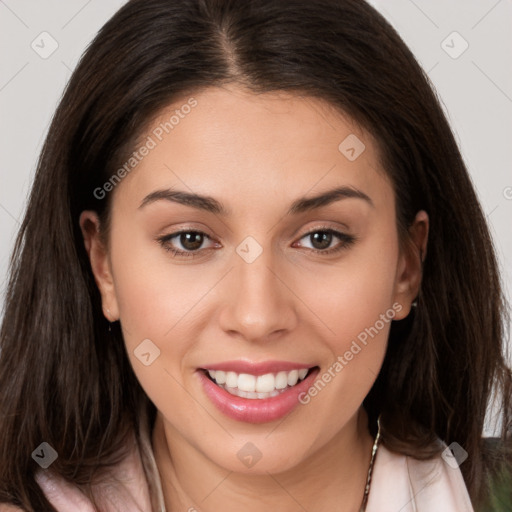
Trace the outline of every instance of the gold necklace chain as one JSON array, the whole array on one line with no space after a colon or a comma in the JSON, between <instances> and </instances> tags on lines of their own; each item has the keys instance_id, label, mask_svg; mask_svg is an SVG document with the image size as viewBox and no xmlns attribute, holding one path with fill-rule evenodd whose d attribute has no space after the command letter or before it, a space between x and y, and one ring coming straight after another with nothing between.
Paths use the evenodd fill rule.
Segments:
<instances>
[{"instance_id":1,"label":"gold necklace chain","mask_svg":"<svg viewBox=\"0 0 512 512\"><path fill-rule=\"evenodd\" d=\"M374 442L372 449L372 452L370 464L367 476L367 480L364 493L363 500L361 505L360 512L365 512L367 504L370 489L372 474L373 467L375 458L379 444L380 440L380 414L377 420L378 430Z\"/></svg>"}]
</instances>

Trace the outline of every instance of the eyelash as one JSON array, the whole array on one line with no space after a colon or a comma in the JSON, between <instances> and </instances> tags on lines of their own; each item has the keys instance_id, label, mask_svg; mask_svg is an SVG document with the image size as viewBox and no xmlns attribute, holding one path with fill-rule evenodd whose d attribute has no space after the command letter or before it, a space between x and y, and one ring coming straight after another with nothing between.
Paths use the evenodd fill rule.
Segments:
<instances>
[{"instance_id":1,"label":"eyelash","mask_svg":"<svg viewBox=\"0 0 512 512\"><path fill-rule=\"evenodd\" d=\"M339 252L349 247L355 243L357 239L356 237L338 231L331 228L321 226L302 235L299 240L316 233L329 233L340 239L343 243L332 248L323 250L305 248L312 253L323 255L328 255ZM173 248L168 245L169 241L184 233L191 233L200 234L211 240L211 237L202 231L197 230L185 229L158 238L157 240L164 249L165 250L173 254L173 256L178 257L194 258L200 254L201 250L197 251L183 251ZM203 250L213 250L211 248Z\"/></svg>"}]
</instances>

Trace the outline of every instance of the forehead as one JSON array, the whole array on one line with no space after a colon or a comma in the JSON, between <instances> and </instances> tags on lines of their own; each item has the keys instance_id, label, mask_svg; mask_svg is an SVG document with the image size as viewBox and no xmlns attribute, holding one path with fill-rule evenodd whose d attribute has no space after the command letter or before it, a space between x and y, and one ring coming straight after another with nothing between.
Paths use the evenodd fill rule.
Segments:
<instances>
[{"instance_id":1,"label":"forehead","mask_svg":"<svg viewBox=\"0 0 512 512\"><path fill-rule=\"evenodd\" d=\"M340 185L354 186L379 199L389 200L390 185L380 166L377 144L371 136L351 119L322 100L284 92L257 94L235 86L225 86L206 89L190 96L184 96L159 112L142 135L134 150L147 146L144 156L140 158L115 192L131 202L139 200L156 188L177 188L191 192L228 199L228 203L243 209L272 200L290 204L295 197Z\"/></svg>"}]
</instances>

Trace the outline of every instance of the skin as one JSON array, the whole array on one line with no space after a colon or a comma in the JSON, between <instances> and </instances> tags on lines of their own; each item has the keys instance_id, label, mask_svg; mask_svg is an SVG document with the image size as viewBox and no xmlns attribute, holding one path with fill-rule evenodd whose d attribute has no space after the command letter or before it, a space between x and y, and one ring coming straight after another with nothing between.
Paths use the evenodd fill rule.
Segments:
<instances>
[{"instance_id":1,"label":"skin","mask_svg":"<svg viewBox=\"0 0 512 512\"><path fill-rule=\"evenodd\" d=\"M390 322L306 405L300 405L282 420L259 424L236 421L224 415L206 398L195 369L232 359L297 361L320 366L320 375L348 350L353 340L395 304L402 306L395 319L407 317L421 281L421 256L425 254L428 235L428 215L420 210L410 230L412 244L401 252L398 239L393 188L380 165L377 145L370 135L321 100L282 93L256 95L238 86L206 89L194 96L198 103L114 190L110 236L106 248L101 242L96 212L84 211L79 221L95 278L102 295L104 314L111 321L120 320L128 354L138 379L158 410L152 441L168 510L235 511L358 510L362 500L373 442L362 403L377 376L385 355ZM223 216L161 199L138 208L145 197L153 191L170 188L211 196L224 204L231 214ZM289 205L299 197L311 197L337 186L349 186L364 192L373 202L348 197L299 215L286 215ZM174 256L155 239L183 228L207 233L196 258ZM349 161L337 148L349 134L355 134L367 147L355 161ZM150 366L144 366L133 353L143 339L150 339L162 352ZM323 246L306 234L332 228L357 238L349 246L335 236ZM260 256L248 264L235 250L248 235L263 248ZM255 444L263 457L250 469L237 458L237 453L247 442ZM163 110L142 139L188 100L188 96ZM181 250L191 249L179 236L167 244ZM343 245L343 250L327 255L312 253L312 249L323 250Z\"/></svg>"}]
</instances>

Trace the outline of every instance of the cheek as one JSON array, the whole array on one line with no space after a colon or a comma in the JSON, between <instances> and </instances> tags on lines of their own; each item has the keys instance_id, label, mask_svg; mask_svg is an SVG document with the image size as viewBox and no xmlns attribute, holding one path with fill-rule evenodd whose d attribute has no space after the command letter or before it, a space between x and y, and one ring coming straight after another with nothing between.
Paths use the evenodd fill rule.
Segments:
<instances>
[{"instance_id":1,"label":"cheek","mask_svg":"<svg viewBox=\"0 0 512 512\"><path fill-rule=\"evenodd\" d=\"M142 239L138 240L123 235L122 230L118 230L116 236L112 238L112 247L111 256L116 296L126 348L134 369L139 380L150 396L173 385L172 375L180 381L181 367L186 364L187 355L194 343L194 337L186 336L185 332L200 308L199 300L206 291L207 282L202 283L197 272L186 271L184 267L174 267L167 259L167 254L163 249L155 248L152 241ZM141 346L147 348L143 353L150 353L150 357L145 357L146 361L140 359ZM147 367L143 363L153 359L155 354L159 356Z\"/></svg>"},{"instance_id":2,"label":"cheek","mask_svg":"<svg viewBox=\"0 0 512 512\"><path fill-rule=\"evenodd\" d=\"M355 411L366 396L378 374L385 355L391 322L402 307L394 302L395 279L398 254L398 242L394 230L381 228L379 233L365 239L360 246L335 266L315 270L314 287L303 287L301 291L312 311L316 312L326 328L321 330L326 334L323 339L330 355L325 361L315 387L304 399L319 411L330 411L329 416L335 428L348 411Z\"/></svg>"},{"instance_id":3,"label":"cheek","mask_svg":"<svg viewBox=\"0 0 512 512\"><path fill-rule=\"evenodd\" d=\"M351 341L377 324L378 332L387 339L388 317L393 318L397 311L393 308L398 254L398 241L394 230L380 228L373 236L368 236L347 252L346 256L333 265L317 266L310 274L315 276L307 281L302 278L297 283L303 283L297 293L307 298L307 303L318 315L328 329L331 349L338 354L345 352ZM382 326L381 315L386 315L386 324Z\"/></svg>"},{"instance_id":4,"label":"cheek","mask_svg":"<svg viewBox=\"0 0 512 512\"><path fill-rule=\"evenodd\" d=\"M188 270L183 266L176 266L171 263L171 257L134 222L133 229L127 232L127 223L118 223L117 231L113 230L111 255L116 297L123 327L127 334L127 344L132 344L145 338L162 340L175 326L197 302L201 286L198 273Z\"/></svg>"},{"instance_id":5,"label":"cheek","mask_svg":"<svg viewBox=\"0 0 512 512\"><path fill-rule=\"evenodd\" d=\"M207 283L199 284L197 273L185 272L165 264L165 254L157 260L154 255L155 251L145 249L143 243L130 246L119 243L115 248L112 244L112 264L117 298L123 335L128 356L138 381L150 399L166 417L172 417L173 421L183 426L185 430L193 427L189 424L191 417L199 417L204 412L184 389L185 379L183 369L187 367L188 355L194 346L195 339L189 332L191 325L201 308L197 301L206 291Z\"/></svg>"}]
</instances>

